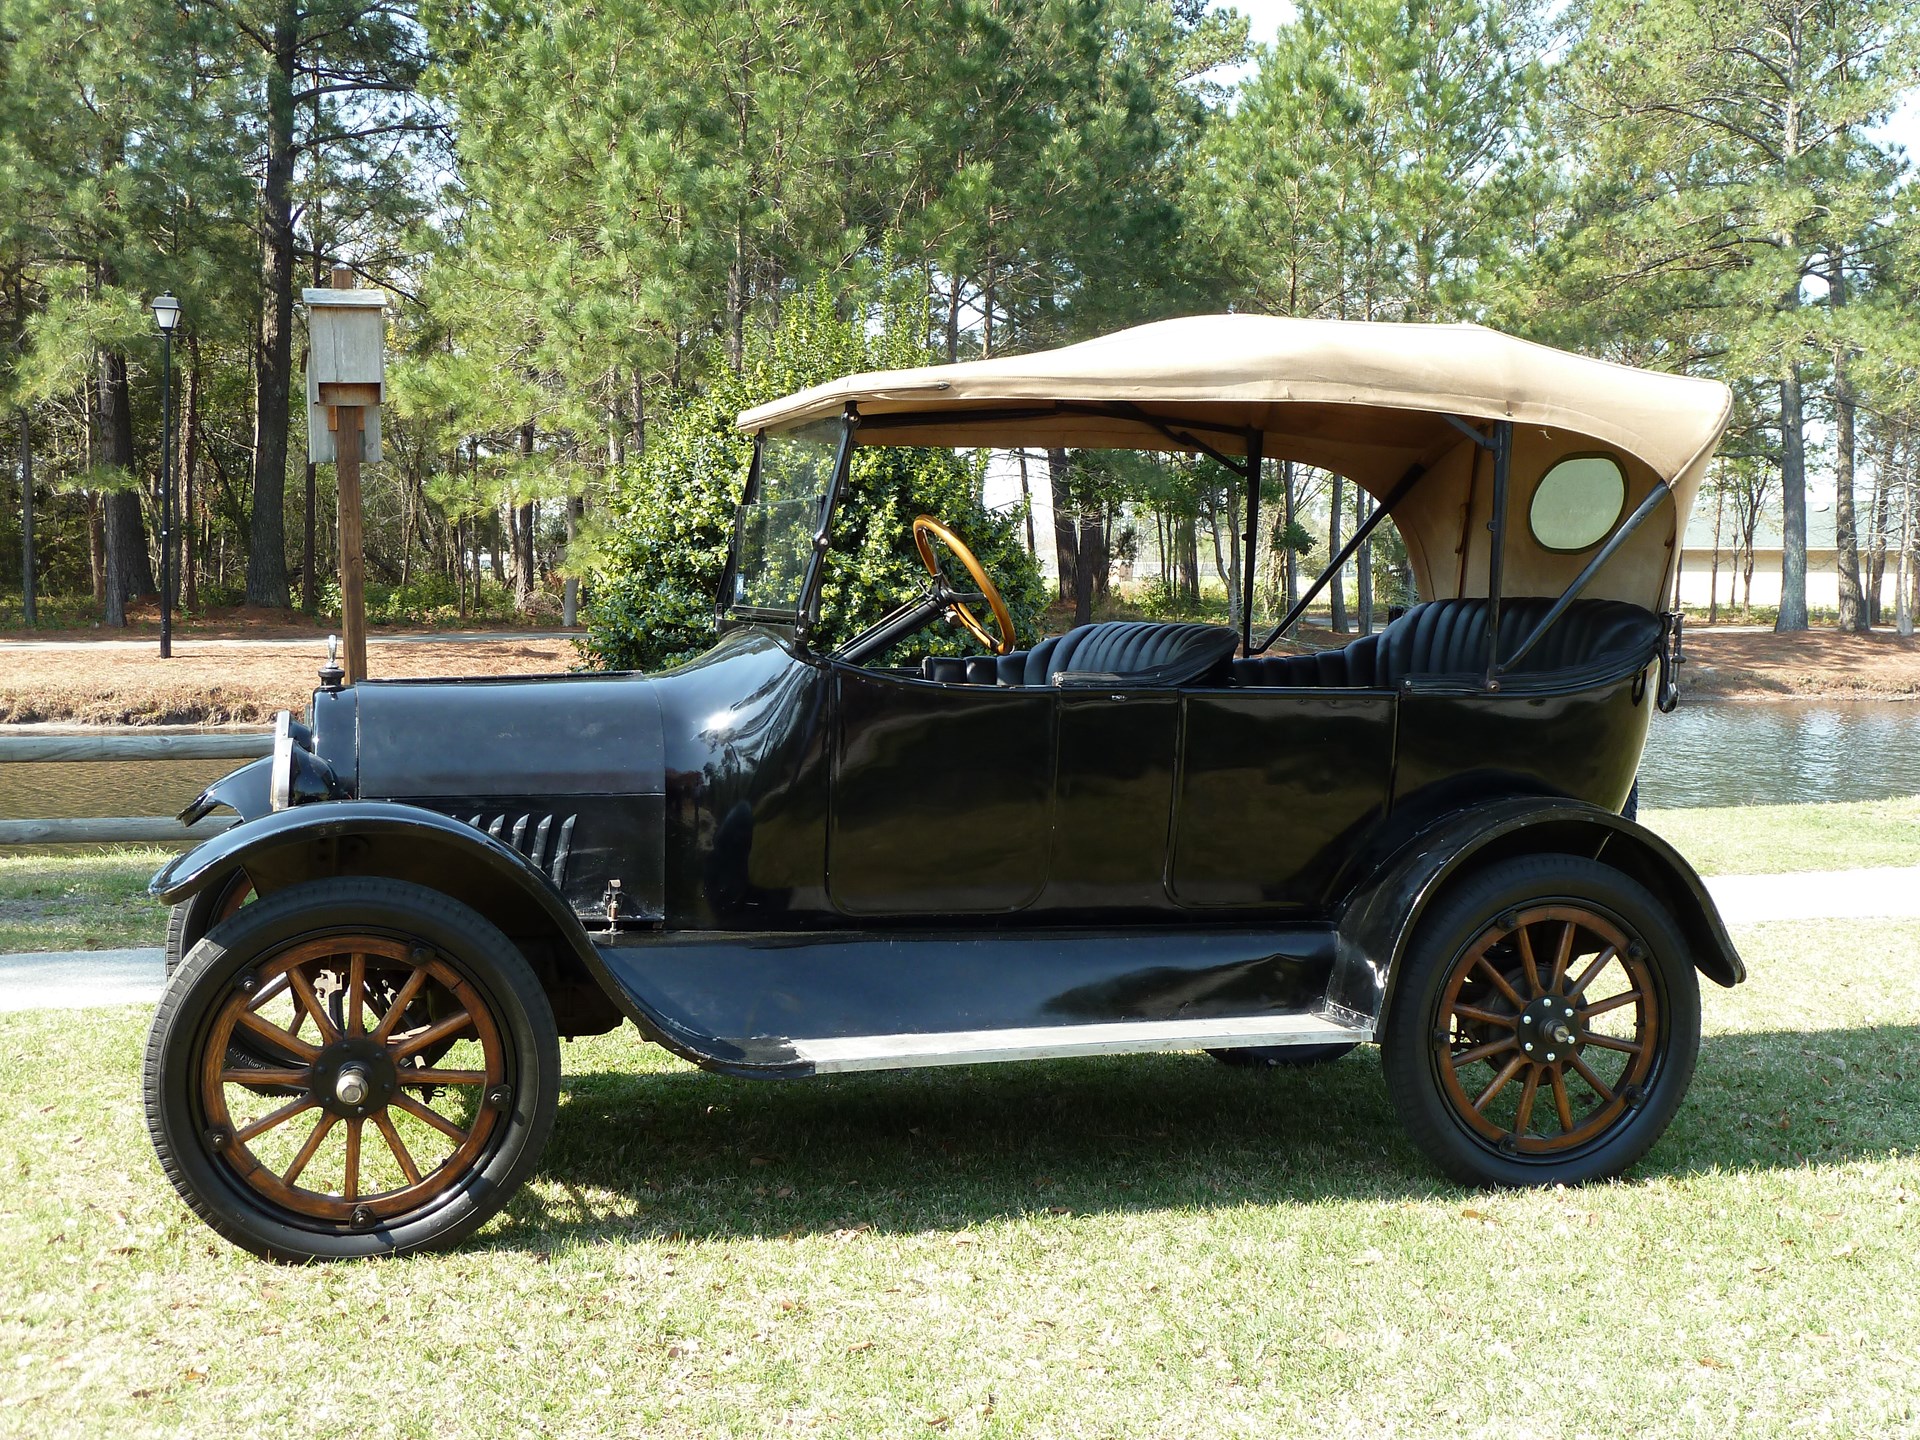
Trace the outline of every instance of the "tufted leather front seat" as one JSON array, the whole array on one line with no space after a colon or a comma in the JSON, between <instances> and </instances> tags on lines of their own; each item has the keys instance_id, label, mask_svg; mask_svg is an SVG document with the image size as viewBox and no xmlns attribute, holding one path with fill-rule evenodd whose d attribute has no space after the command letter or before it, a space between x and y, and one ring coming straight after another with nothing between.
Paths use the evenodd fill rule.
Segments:
<instances>
[{"instance_id":1,"label":"tufted leather front seat","mask_svg":"<svg viewBox=\"0 0 1920 1440\"><path fill-rule=\"evenodd\" d=\"M1414 607L1376 635L1363 637L1338 650L1306 655L1245 657L1232 662L1233 683L1240 686L1286 686L1395 688L1409 677L1483 675L1488 664L1486 626L1488 603L1483 597L1428 602ZM1653 657L1661 635L1660 618L1641 607L1619 601L1575 601L1511 675L1562 684L1597 681L1636 670ZM1546 597L1509 597L1502 600L1499 626L1501 654L1509 657L1555 603Z\"/></svg>"},{"instance_id":2,"label":"tufted leather front seat","mask_svg":"<svg viewBox=\"0 0 1920 1440\"><path fill-rule=\"evenodd\" d=\"M940 682L1025 686L1118 684L1133 687L1172 687L1197 684L1225 684L1238 636L1226 627L1194 623L1108 622L1076 628L1061 636L1047 638L1028 651L1001 656L927 657L922 666L922 677Z\"/></svg>"}]
</instances>

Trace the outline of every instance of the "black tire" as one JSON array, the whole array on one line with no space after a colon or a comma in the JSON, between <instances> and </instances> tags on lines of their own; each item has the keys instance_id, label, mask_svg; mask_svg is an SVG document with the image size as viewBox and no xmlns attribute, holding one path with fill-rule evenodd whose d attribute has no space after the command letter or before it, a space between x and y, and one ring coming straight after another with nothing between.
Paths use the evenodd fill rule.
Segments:
<instances>
[{"instance_id":1,"label":"black tire","mask_svg":"<svg viewBox=\"0 0 1920 1440\"><path fill-rule=\"evenodd\" d=\"M1335 1043L1289 1046L1247 1047L1232 1049L1211 1049L1205 1052L1221 1063L1230 1067L1251 1069L1304 1068L1330 1063L1344 1057L1358 1047L1356 1042L1333 1042Z\"/></svg>"},{"instance_id":2,"label":"black tire","mask_svg":"<svg viewBox=\"0 0 1920 1440\"><path fill-rule=\"evenodd\" d=\"M164 955L165 976L171 977L183 956L216 924L252 898L251 880L244 870L239 870L225 881L207 888L170 908Z\"/></svg>"},{"instance_id":3,"label":"black tire","mask_svg":"<svg viewBox=\"0 0 1920 1440\"><path fill-rule=\"evenodd\" d=\"M1659 902L1640 884L1604 864L1573 856L1542 856L1500 862L1466 881L1423 920L1396 978L1381 1049L1389 1092L1411 1139L1452 1179L1473 1186L1576 1184L1619 1176L1640 1159L1667 1128L1691 1081L1700 1045L1698 978L1682 936Z\"/></svg>"},{"instance_id":4,"label":"black tire","mask_svg":"<svg viewBox=\"0 0 1920 1440\"><path fill-rule=\"evenodd\" d=\"M1637 821L1638 805L1638 782L1637 775L1630 787L1629 793L1623 805L1621 812L1622 817L1631 821Z\"/></svg>"},{"instance_id":5,"label":"black tire","mask_svg":"<svg viewBox=\"0 0 1920 1440\"><path fill-rule=\"evenodd\" d=\"M150 1032L145 1061L145 1116L164 1173L198 1216L229 1241L264 1257L291 1262L361 1258L446 1247L471 1234L506 1203L535 1168L554 1122L560 1074L558 1036L548 1001L519 950L473 910L425 888L388 880L353 878L310 882L259 899L218 924L187 953L168 982ZM293 1061L306 1069L259 1106L307 1105L276 1125L289 1144L311 1111L319 1116L285 1178L264 1154L268 1132L228 1111L263 1091L230 1071L208 1076L207 1051L244 1026L240 1012L284 1003L296 1019L281 1031L307 1055ZM468 1068L424 1069L411 1003L387 1026L393 1007L372 1004L376 975L406 976L413 995L436 998L436 1014L457 1028L448 1042L477 1057ZM301 1037L315 1010L311 976L330 964L359 978L354 1024L310 1044ZM404 1137L380 1151L380 1140L403 1131L460 1136L438 1165L421 1166ZM293 1184L321 1172L327 1146L341 1147L339 1194ZM383 1192L355 1184L385 1165L400 1181ZM443 1125L429 1129L412 1118L438 1101ZM348 1069L362 1088L358 1110L349 1104Z\"/></svg>"}]
</instances>

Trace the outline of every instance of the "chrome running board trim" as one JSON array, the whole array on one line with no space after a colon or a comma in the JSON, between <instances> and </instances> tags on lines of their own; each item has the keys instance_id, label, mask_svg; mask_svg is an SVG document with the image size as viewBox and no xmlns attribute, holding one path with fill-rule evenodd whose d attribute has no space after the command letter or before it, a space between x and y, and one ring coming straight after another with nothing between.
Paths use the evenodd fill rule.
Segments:
<instances>
[{"instance_id":1,"label":"chrome running board trim","mask_svg":"<svg viewBox=\"0 0 1920 1440\"><path fill-rule=\"evenodd\" d=\"M1352 1026L1318 1015L1264 1015L1244 1017L1120 1022L973 1031L914 1033L791 1040L792 1049L818 1073L828 1073L1047 1059L1095 1055L1358 1042L1372 1039L1372 1025Z\"/></svg>"}]
</instances>

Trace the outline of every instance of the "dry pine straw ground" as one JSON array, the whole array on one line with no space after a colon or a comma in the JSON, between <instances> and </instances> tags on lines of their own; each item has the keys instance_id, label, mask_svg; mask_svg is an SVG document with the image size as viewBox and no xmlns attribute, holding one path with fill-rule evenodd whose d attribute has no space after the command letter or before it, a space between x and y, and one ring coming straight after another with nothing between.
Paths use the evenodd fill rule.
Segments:
<instances>
[{"instance_id":1,"label":"dry pine straw ground","mask_svg":"<svg viewBox=\"0 0 1920 1440\"><path fill-rule=\"evenodd\" d=\"M0 639L0 724L50 722L116 725L260 723L284 707L299 713L307 703L325 652L318 632L309 638L243 648L208 647L195 635L177 640L174 659L162 661L151 650L21 650ZM1842 636L1828 631L1788 636L1696 631L1687 640L1689 663L1681 670L1684 688L1703 699L1760 699L1794 697L1881 698L1920 696L1920 641L1877 632L1868 636ZM552 638L529 641L489 640L373 645L369 656L374 675L385 679L565 672L581 662L570 639Z\"/></svg>"},{"instance_id":2,"label":"dry pine straw ground","mask_svg":"<svg viewBox=\"0 0 1920 1440\"><path fill-rule=\"evenodd\" d=\"M1920 1435L1920 1338L1909 1303L1920 1282L1920 924L1752 926L1738 934L1755 978L1735 992L1708 987L1701 1071L1674 1127L1629 1182L1571 1191L1481 1194L1444 1185L1400 1137L1370 1050L1312 1072L1253 1075L1193 1055L913 1072L778 1085L707 1077L618 1034L567 1046L568 1084L542 1174L475 1242L452 1254L352 1266L280 1268L244 1257L190 1219L158 1175L141 1125L137 1073L147 1015L137 1010L0 1016L0 1338L0 1433L36 1437L148 1434L1058 1436L1385 1435Z\"/></svg>"},{"instance_id":3,"label":"dry pine straw ground","mask_svg":"<svg viewBox=\"0 0 1920 1440\"><path fill-rule=\"evenodd\" d=\"M326 657L323 637L281 644L218 648L187 638L176 643L173 659L162 660L151 650L15 649L0 640L0 723L58 722L112 725L255 723L269 721L280 708L304 711ZM580 662L570 639L550 638L533 640L488 640L370 645L369 666L380 679L565 672Z\"/></svg>"}]
</instances>

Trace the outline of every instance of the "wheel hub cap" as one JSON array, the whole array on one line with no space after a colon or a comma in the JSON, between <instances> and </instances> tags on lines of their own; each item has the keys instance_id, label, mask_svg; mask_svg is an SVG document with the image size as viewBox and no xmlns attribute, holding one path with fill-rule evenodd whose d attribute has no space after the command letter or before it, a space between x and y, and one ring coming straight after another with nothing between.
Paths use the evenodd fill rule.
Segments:
<instances>
[{"instance_id":1,"label":"wheel hub cap","mask_svg":"<svg viewBox=\"0 0 1920 1440\"><path fill-rule=\"evenodd\" d=\"M363 1118L389 1103L398 1087L399 1075L384 1046L366 1037L349 1037L324 1047L314 1066L310 1089L315 1099L341 1118Z\"/></svg>"}]
</instances>

